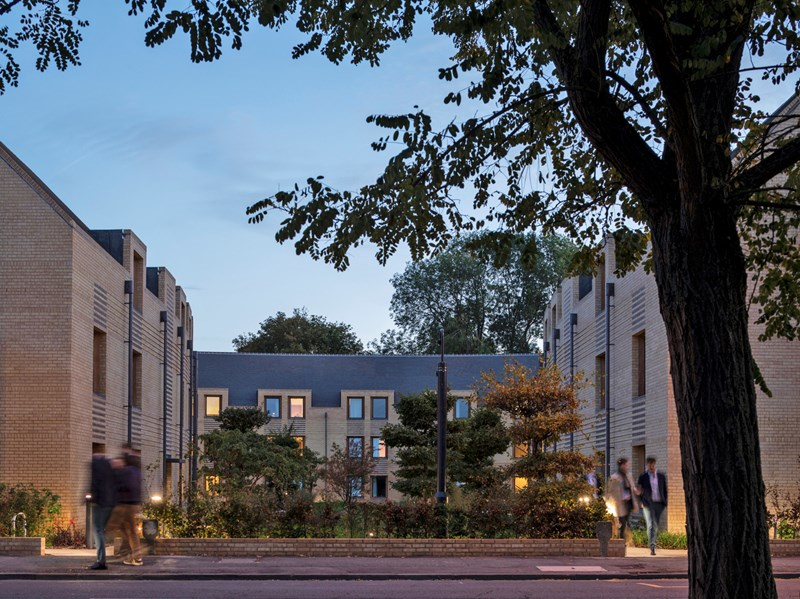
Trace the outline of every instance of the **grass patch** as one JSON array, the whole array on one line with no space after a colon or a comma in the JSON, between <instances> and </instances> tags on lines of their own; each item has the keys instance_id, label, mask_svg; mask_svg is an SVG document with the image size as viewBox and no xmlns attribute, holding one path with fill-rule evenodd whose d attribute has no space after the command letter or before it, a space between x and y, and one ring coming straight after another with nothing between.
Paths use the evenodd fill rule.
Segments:
<instances>
[{"instance_id":1,"label":"grass patch","mask_svg":"<svg viewBox=\"0 0 800 599\"><path fill-rule=\"evenodd\" d=\"M657 548L664 549L687 549L687 539L685 533L674 533L666 531L659 531L656 542ZM649 547L647 531L643 529L633 529L632 536L634 546L639 547Z\"/></svg>"}]
</instances>

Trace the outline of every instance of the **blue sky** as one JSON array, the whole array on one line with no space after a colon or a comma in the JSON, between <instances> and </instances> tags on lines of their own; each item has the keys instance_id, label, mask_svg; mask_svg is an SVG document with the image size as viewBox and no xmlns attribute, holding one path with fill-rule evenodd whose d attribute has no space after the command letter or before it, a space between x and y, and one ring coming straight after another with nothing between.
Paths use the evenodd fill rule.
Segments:
<instances>
[{"instance_id":1,"label":"blue sky","mask_svg":"<svg viewBox=\"0 0 800 599\"><path fill-rule=\"evenodd\" d=\"M182 36L154 50L144 47L141 21L128 17L123 1L83 2L91 25L84 33L81 67L41 73L24 63L20 86L0 97L0 138L92 228L132 228L148 247L148 265L166 265L186 290L195 316L197 349L221 351L230 349L233 336L256 329L259 322L270 315L304 305L311 312L351 324L365 343L390 326L391 275L403 268L409 256L402 250L385 268L377 264L369 247L355 253L349 270L343 274L274 242L275 221L249 226L243 211L248 204L319 173L338 188L354 187L379 173L386 159L369 148L379 131L364 121L369 114L407 112L418 104L437 109L446 91L436 72L450 54L449 44L426 33L388 53L381 67L333 65L317 55L291 60L291 46L300 38L292 28L279 33L256 28L246 37L243 51L228 51L218 63L196 65L188 60L188 41Z\"/></svg>"},{"instance_id":2,"label":"blue sky","mask_svg":"<svg viewBox=\"0 0 800 599\"><path fill-rule=\"evenodd\" d=\"M384 268L377 264L369 247L354 252L349 271L342 273L274 242L275 220L259 225L247 225L244 211L248 204L319 173L337 188L353 188L378 174L387 158L368 147L380 131L364 121L369 114L408 112L417 104L443 120L453 115L440 103L448 89L437 77L437 67L445 64L452 51L449 42L420 27L411 42L394 46L385 56L381 67L333 65L316 54L292 61L290 47L300 39L292 27L278 33L255 27L245 38L243 51L227 51L220 62L195 65L188 58L188 41L181 36L156 49L145 48L141 19L128 17L122 0L84 1L81 15L92 23L84 33L81 67L40 73L32 69L32 60L24 61L20 87L0 96L0 139L46 182L91 228L131 228L147 244L149 266L167 266L187 292L195 315L196 349L225 352L236 334L254 330L263 318L300 307L333 320L350 323L365 343L390 327L391 275L403 268L409 256L403 248ZM764 109L775 109L791 92L788 86L764 92Z\"/></svg>"}]
</instances>

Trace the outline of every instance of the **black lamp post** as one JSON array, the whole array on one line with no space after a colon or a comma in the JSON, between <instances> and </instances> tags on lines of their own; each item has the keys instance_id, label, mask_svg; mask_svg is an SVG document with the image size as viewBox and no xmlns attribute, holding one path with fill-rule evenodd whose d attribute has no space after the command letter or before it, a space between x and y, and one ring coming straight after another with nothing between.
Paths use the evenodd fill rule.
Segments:
<instances>
[{"instance_id":1,"label":"black lamp post","mask_svg":"<svg viewBox=\"0 0 800 599\"><path fill-rule=\"evenodd\" d=\"M444 358L444 331L443 327L439 330L440 338L441 358L437 370L437 484L436 501L438 506L439 520L439 535L442 539L447 537L446 488L446 437L447 415L447 368Z\"/></svg>"}]
</instances>

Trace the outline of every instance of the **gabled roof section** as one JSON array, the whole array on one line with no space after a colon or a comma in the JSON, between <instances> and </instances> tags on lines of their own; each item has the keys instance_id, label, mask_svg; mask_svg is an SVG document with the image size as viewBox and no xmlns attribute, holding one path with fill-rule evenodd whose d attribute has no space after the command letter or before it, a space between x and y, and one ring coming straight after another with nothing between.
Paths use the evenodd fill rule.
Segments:
<instances>
[{"instance_id":1,"label":"gabled roof section","mask_svg":"<svg viewBox=\"0 0 800 599\"><path fill-rule=\"evenodd\" d=\"M87 233L91 234L91 231L47 185L24 163L6 146L0 141L0 159L7 163L11 169L33 189L41 199L51 207L56 212L69 224L79 227Z\"/></svg>"}]
</instances>

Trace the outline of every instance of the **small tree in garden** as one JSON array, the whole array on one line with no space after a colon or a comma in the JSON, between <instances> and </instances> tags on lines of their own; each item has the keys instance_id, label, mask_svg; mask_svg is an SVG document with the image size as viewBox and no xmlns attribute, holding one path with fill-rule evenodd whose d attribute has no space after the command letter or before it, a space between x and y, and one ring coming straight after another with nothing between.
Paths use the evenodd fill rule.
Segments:
<instances>
[{"instance_id":1,"label":"small tree in garden","mask_svg":"<svg viewBox=\"0 0 800 599\"><path fill-rule=\"evenodd\" d=\"M334 443L331 454L324 463L321 470L321 478L325 485L323 494L326 500L334 499L341 501L344 505L349 534L352 538L354 534L358 502L363 497L365 486L373 471L375 463L371 453L361 445L352 444L345 449Z\"/></svg>"},{"instance_id":2,"label":"small tree in garden","mask_svg":"<svg viewBox=\"0 0 800 599\"><path fill-rule=\"evenodd\" d=\"M278 511L286 508L287 502L296 500L299 495L307 495L309 499L316 477L316 469L320 461L315 453L306 448L301 448L290 427L284 428L280 433L268 436L259 433L258 429L270 420L259 408L227 408L218 417L221 428L201 436L203 451L201 458L204 464L202 473L216 481L211 490L219 496L219 516L227 533L231 536L251 537L265 533Z\"/></svg>"},{"instance_id":3,"label":"small tree in garden","mask_svg":"<svg viewBox=\"0 0 800 599\"><path fill-rule=\"evenodd\" d=\"M396 406L399 423L386 425L382 431L386 446L396 448L397 480L393 483L393 487L408 497L417 498L432 498L436 490L436 437L437 423L436 416L437 396L434 391L426 390L421 393L403 396ZM493 484L497 477L497 471L494 466L494 456L505 451L510 443L499 413L493 409L479 408L473 410L466 420L449 420L447 424L447 482L449 490L458 482L463 483L467 490L481 488ZM455 397L448 396L448 413L455 406Z\"/></svg>"},{"instance_id":4,"label":"small tree in garden","mask_svg":"<svg viewBox=\"0 0 800 599\"><path fill-rule=\"evenodd\" d=\"M511 441L522 455L506 468L506 475L513 479L519 492L514 508L517 532L525 536L548 537L574 536L582 534L582 529L605 517L605 508L600 501L585 500L592 495L583 475L592 467L593 458L574 451L548 450L566 435L580 430L582 420L575 385L566 383L556 366L544 367L534 374L531 370L518 363L506 364L502 378L490 372L484 374L480 393L487 406L495 409L507 416L509 421L507 428Z\"/></svg>"}]
</instances>

